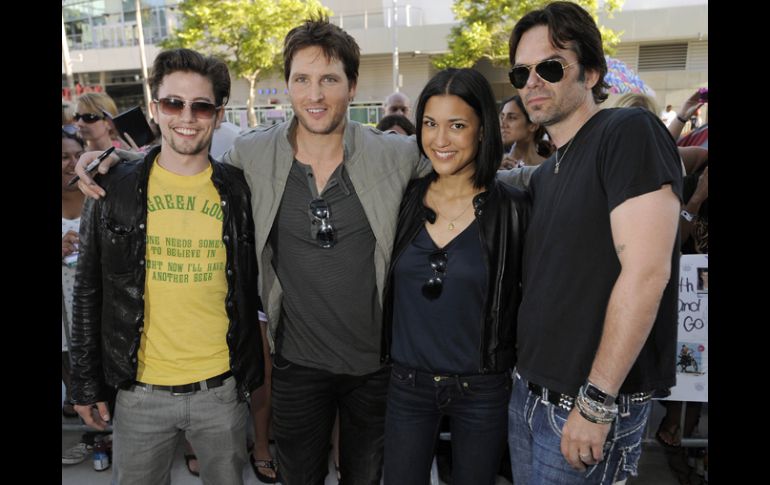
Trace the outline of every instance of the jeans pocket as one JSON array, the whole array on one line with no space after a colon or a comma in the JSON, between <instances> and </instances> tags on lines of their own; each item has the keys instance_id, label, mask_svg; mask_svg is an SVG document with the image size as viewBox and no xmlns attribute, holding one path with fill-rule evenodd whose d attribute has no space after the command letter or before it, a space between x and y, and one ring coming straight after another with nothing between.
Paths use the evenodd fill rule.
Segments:
<instances>
[{"instance_id":1,"label":"jeans pocket","mask_svg":"<svg viewBox=\"0 0 770 485\"><path fill-rule=\"evenodd\" d=\"M135 390L123 389L119 390L116 397L116 403L122 407L131 408L141 405L145 400L149 392L140 388L133 389Z\"/></svg>"},{"instance_id":2,"label":"jeans pocket","mask_svg":"<svg viewBox=\"0 0 770 485\"><path fill-rule=\"evenodd\" d=\"M413 371L403 368L399 366L393 365L391 368L391 380L396 383L405 384L410 384L414 376Z\"/></svg>"},{"instance_id":3,"label":"jeans pocket","mask_svg":"<svg viewBox=\"0 0 770 485\"><path fill-rule=\"evenodd\" d=\"M288 359L283 358L281 354L277 353L273 356L272 362L273 368L280 371L287 370L293 363L287 360Z\"/></svg>"},{"instance_id":4,"label":"jeans pocket","mask_svg":"<svg viewBox=\"0 0 770 485\"><path fill-rule=\"evenodd\" d=\"M217 387L210 390L210 391L217 401L223 404L228 404L237 401L237 395L234 377L229 377L222 386Z\"/></svg>"},{"instance_id":5,"label":"jeans pocket","mask_svg":"<svg viewBox=\"0 0 770 485\"><path fill-rule=\"evenodd\" d=\"M563 428L569 416L569 412L556 405L540 403L538 404L546 407L547 420L552 430L560 440L561 439Z\"/></svg>"},{"instance_id":6,"label":"jeans pocket","mask_svg":"<svg viewBox=\"0 0 770 485\"><path fill-rule=\"evenodd\" d=\"M481 377L477 377L472 380L466 381L460 378L465 393L472 396L493 396L497 394L502 394L507 398L509 396L511 388L511 380L509 374L500 374L498 375L492 375Z\"/></svg>"}]
</instances>

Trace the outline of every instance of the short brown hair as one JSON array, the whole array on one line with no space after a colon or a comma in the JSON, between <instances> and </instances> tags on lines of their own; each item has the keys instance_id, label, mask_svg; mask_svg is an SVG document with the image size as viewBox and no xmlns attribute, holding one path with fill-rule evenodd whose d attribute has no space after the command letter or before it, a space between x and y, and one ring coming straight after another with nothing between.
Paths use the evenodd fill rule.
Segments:
<instances>
[{"instance_id":1,"label":"short brown hair","mask_svg":"<svg viewBox=\"0 0 770 485\"><path fill-rule=\"evenodd\" d=\"M296 52L307 47L315 46L321 48L326 58L330 60L334 59L342 62L347 77L351 85L357 82L360 59L360 49L354 38L338 26L331 24L327 17L306 19L304 23L291 30L285 38L283 51L285 79L288 83L293 58Z\"/></svg>"},{"instance_id":2,"label":"short brown hair","mask_svg":"<svg viewBox=\"0 0 770 485\"><path fill-rule=\"evenodd\" d=\"M206 56L194 50L183 48L163 50L155 59L149 81L152 97L157 100L159 88L164 77L178 71L197 73L211 81L214 93L216 106L222 106L226 104L230 96L231 82L228 68L224 62L214 57Z\"/></svg>"}]
</instances>

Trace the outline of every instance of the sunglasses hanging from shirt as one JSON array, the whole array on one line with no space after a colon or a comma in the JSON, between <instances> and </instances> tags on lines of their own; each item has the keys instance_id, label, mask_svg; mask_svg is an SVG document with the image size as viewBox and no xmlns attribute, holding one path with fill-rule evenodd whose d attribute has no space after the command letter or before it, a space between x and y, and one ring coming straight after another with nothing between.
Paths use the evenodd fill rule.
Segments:
<instances>
[{"instance_id":1,"label":"sunglasses hanging from shirt","mask_svg":"<svg viewBox=\"0 0 770 485\"><path fill-rule=\"evenodd\" d=\"M311 213L314 219L313 224L320 224L316 233L316 239L320 247L325 249L332 248L336 243L335 231L330 221L331 214L329 205L324 199L319 198L311 201L309 207Z\"/></svg>"},{"instance_id":2,"label":"sunglasses hanging from shirt","mask_svg":"<svg viewBox=\"0 0 770 485\"><path fill-rule=\"evenodd\" d=\"M440 296L443 288L443 277L445 277L447 273L447 268L448 256L446 251L442 249L432 252L428 257L430 266L433 272L433 276L423 285L422 290L423 296L430 300L434 300Z\"/></svg>"}]
</instances>

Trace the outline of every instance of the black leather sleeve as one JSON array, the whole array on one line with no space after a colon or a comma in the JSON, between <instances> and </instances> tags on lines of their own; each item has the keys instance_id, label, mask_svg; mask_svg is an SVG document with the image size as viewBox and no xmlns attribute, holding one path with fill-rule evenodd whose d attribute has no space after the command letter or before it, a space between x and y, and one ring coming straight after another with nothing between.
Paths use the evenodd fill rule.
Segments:
<instances>
[{"instance_id":1,"label":"black leather sleeve","mask_svg":"<svg viewBox=\"0 0 770 485\"><path fill-rule=\"evenodd\" d=\"M102 367L101 344L102 278L99 241L100 211L101 202L88 198L85 203L81 218L79 256L73 298L73 317L70 354L72 361L71 394L74 403L84 405L106 400L105 387Z\"/></svg>"}]
</instances>

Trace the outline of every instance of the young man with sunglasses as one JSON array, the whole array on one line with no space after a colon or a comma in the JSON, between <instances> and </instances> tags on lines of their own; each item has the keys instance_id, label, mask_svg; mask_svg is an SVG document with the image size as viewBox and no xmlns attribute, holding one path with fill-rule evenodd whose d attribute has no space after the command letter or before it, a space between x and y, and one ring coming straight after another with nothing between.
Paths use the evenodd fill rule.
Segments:
<instances>
[{"instance_id":1,"label":"young man with sunglasses","mask_svg":"<svg viewBox=\"0 0 770 485\"><path fill-rule=\"evenodd\" d=\"M230 93L230 77L225 63L190 50L178 49L161 52L154 61L150 85L154 101L151 109L163 139L143 160L121 163L100 180L110 197L86 201L80 231L80 251L74 295L72 342L72 395L76 409L88 426L104 430L111 416L105 398L118 389L113 426L114 482L124 484L167 483L177 443L184 433L197 452L203 484L241 483L246 459L246 427L248 411L244 401L263 381L263 360L258 311L257 270L249 190L241 170L215 161L208 155L214 129L222 122L224 105Z\"/></svg>"},{"instance_id":2,"label":"young man with sunglasses","mask_svg":"<svg viewBox=\"0 0 770 485\"><path fill-rule=\"evenodd\" d=\"M612 483L636 474L641 438L651 410L651 395L664 395L675 382L678 264L677 229L682 189L681 169L677 150L663 123L652 113L637 108L598 109L607 96L604 79L607 69L599 31L590 15L575 3L555 2L524 16L515 26L510 39L511 83L518 89L532 121L544 125L558 149L532 176L530 187L534 205L524 249L523 298L519 312L517 336L518 355L517 372L509 408L509 442L515 483L552 483L557 484Z\"/></svg>"}]
</instances>

